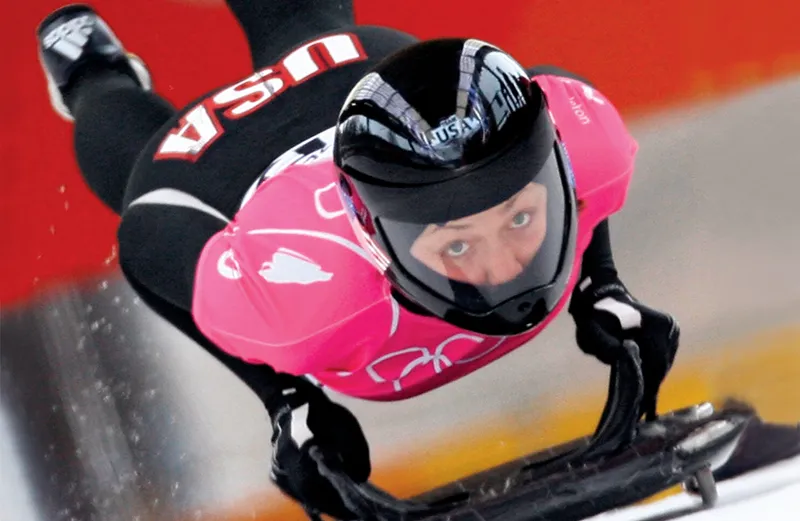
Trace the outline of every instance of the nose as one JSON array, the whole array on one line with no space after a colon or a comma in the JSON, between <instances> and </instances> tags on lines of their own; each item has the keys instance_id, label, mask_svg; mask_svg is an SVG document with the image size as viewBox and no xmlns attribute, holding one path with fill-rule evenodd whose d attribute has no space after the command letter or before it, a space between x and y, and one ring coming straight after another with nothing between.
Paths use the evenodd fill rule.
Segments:
<instances>
[{"instance_id":1,"label":"nose","mask_svg":"<svg viewBox=\"0 0 800 521\"><path fill-rule=\"evenodd\" d=\"M486 275L487 282L492 285L498 285L508 282L513 279L521 273L523 268L513 250L502 246L494 248L488 260Z\"/></svg>"}]
</instances>

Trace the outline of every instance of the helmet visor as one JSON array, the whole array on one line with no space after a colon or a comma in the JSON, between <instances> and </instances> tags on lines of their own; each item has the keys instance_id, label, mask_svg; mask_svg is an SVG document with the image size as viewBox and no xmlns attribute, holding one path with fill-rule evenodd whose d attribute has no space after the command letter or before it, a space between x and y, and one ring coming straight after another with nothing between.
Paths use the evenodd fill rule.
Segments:
<instances>
[{"instance_id":1,"label":"helmet visor","mask_svg":"<svg viewBox=\"0 0 800 521\"><path fill-rule=\"evenodd\" d=\"M520 294L548 285L555 279L561 259L565 218L565 186L555 146L540 170L531 172L530 180L521 189L504 201L479 212L446 222L412 223L383 218L377 220L379 231L395 264L394 269L402 270L445 300L471 313L483 313Z\"/></svg>"}]
</instances>

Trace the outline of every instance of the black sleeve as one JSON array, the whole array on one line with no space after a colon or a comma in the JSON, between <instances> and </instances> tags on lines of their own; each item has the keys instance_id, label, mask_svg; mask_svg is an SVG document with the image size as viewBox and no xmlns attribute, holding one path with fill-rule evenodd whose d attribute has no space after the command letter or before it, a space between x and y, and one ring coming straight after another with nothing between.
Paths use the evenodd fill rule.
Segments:
<instances>
[{"instance_id":1,"label":"black sleeve","mask_svg":"<svg viewBox=\"0 0 800 521\"><path fill-rule=\"evenodd\" d=\"M198 344L234 373L263 400L276 391L275 371L267 365L250 364L221 350L198 329L191 314L191 305L195 270L198 258L207 241L225 226L225 221L201 211L182 206L155 204L133 204L126 209L118 233L121 268L131 286L150 308Z\"/></svg>"},{"instance_id":2,"label":"black sleeve","mask_svg":"<svg viewBox=\"0 0 800 521\"><path fill-rule=\"evenodd\" d=\"M527 69L527 73L532 77L539 75L551 75L574 79L592 87L596 87L592 83L585 78L577 74L553 65L537 65Z\"/></svg>"},{"instance_id":3,"label":"black sleeve","mask_svg":"<svg viewBox=\"0 0 800 521\"><path fill-rule=\"evenodd\" d=\"M583 255L580 280L590 277L594 280L602 281L613 280L617 279L617 271L614 262L611 247L609 226L608 219L603 221L594 229L592 239L589 245Z\"/></svg>"},{"instance_id":4,"label":"black sleeve","mask_svg":"<svg viewBox=\"0 0 800 521\"><path fill-rule=\"evenodd\" d=\"M184 206L169 204L133 203L124 211L118 233L120 262L125 273L132 276L157 296L186 311L191 312L195 271L199 257L206 243L226 225L226 221L207 212Z\"/></svg>"},{"instance_id":5,"label":"black sleeve","mask_svg":"<svg viewBox=\"0 0 800 521\"><path fill-rule=\"evenodd\" d=\"M199 331L193 320L191 313L176 306L159 297L128 273L124 273L130 285L148 307L200 346L230 370L255 393L263 401L276 391L275 380L275 372L270 366L251 364L229 354L220 349Z\"/></svg>"}]
</instances>

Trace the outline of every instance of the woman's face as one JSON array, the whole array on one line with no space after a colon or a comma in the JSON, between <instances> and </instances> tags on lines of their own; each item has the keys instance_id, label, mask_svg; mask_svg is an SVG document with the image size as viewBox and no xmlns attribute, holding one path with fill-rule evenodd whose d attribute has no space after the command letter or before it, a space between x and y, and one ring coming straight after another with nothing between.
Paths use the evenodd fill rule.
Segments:
<instances>
[{"instance_id":1,"label":"woman's face","mask_svg":"<svg viewBox=\"0 0 800 521\"><path fill-rule=\"evenodd\" d=\"M547 191L545 185L530 183L519 192L507 200L485 211L441 225L428 225L411 246L411 255L436 272L451 279L475 285L498 285L510 281L520 274L537 253L545 237L547 224Z\"/></svg>"}]
</instances>

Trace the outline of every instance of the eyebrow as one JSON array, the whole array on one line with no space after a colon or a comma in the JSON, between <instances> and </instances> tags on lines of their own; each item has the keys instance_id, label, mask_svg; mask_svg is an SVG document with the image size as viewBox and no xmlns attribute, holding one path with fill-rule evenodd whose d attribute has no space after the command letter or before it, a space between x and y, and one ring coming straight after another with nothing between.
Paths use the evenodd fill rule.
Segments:
<instances>
[{"instance_id":1,"label":"eyebrow","mask_svg":"<svg viewBox=\"0 0 800 521\"><path fill-rule=\"evenodd\" d=\"M433 232L443 229L451 229L460 230L467 229L472 227L472 224L463 224L447 223L445 224L440 226L433 230L435 231Z\"/></svg>"},{"instance_id":2,"label":"eyebrow","mask_svg":"<svg viewBox=\"0 0 800 521\"><path fill-rule=\"evenodd\" d=\"M517 198L520 196L521 192L519 192L513 196L504 203L503 204L503 210L506 211L510 210Z\"/></svg>"},{"instance_id":3,"label":"eyebrow","mask_svg":"<svg viewBox=\"0 0 800 521\"><path fill-rule=\"evenodd\" d=\"M473 224L467 224L445 223L446 224L438 225L433 231L433 233L443 229L460 230L471 228ZM521 194L521 192L519 192L513 196L509 199L503 203L502 210L508 212L511 208L516 200Z\"/></svg>"}]
</instances>

